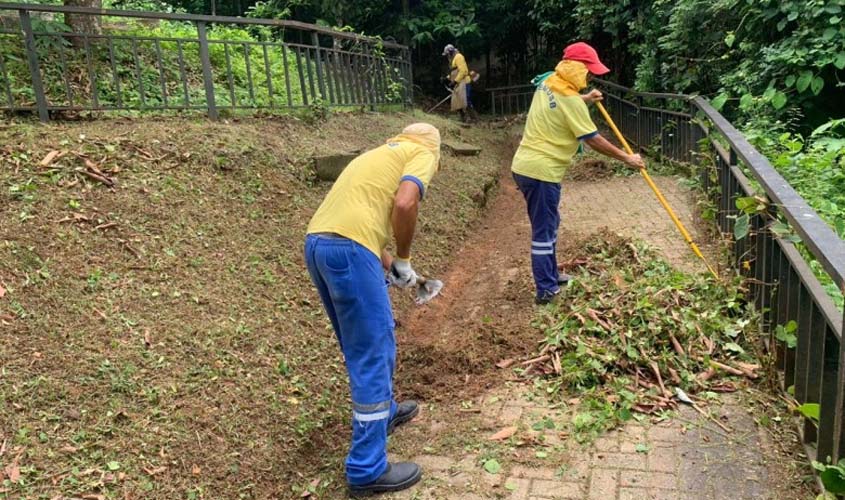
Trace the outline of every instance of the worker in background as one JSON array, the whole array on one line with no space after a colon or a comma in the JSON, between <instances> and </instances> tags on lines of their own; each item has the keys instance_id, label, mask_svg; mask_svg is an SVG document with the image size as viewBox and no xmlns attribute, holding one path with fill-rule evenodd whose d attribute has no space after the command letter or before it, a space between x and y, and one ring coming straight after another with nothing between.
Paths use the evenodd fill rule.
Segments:
<instances>
[{"instance_id":1,"label":"worker in background","mask_svg":"<svg viewBox=\"0 0 845 500\"><path fill-rule=\"evenodd\" d=\"M464 56L458 50L455 46L449 44L444 47L442 55L447 57L449 61L450 69L449 79L453 89L451 104L451 111L459 111L462 121L466 122L471 118L469 114L473 109L471 98L471 91L472 77Z\"/></svg>"},{"instance_id":2,"label":"worker in background","mask_svg":"<svg viewBox=\"0 0 845 500\"><path fill-rule=\"evenodd\" d=\"M643 161L639 154L629 155L610 143L600 135L590 116L587 104L602 100L602 95L597 89L583 95L579 92L586 88L589 75L603 75L610 71L599 59L597 52L586 43L580 42L565 47L562 60L553 71L537 77L533 81L537 86L528 114L522 140L512 162L513 178L525 198L532 231L531 252L532 270L536 288L535 303L548 304L560 293L560 287L568 282L569 276L559 274L556 258L557 233L560 222L559 206L561 197L561 182L581 141L600 153L623 162L634 168L644 168Z\"/></svg>"},{"instance_id":3,"label":"worker in background","mask_svg":"<svg viewBox=\"0 0 845 500\"><path fill-rule=\"evenodd\" d=\"M363 496L406 489L420 480L421 467L411 462L387 463L387 437L395 427L411 420L419 412L417 402L407 401L399 404L394 400L392 384L396 353L393 318L387 283L402 288L416 287L417 275L411 265L411 245L416 225L418 209L430 181L439 168L440 134L434 126L422 122L406 127L399 135L388 140L386 144L360 155L345 168L310 221L305 242L305 258L308 270L331 322L344 357L350 384L352 404L352 442L346 461L346 475L351 496ZM385 249L392 238L396 242L396 257L392 257Z\"/></svg>"}]
</instances>

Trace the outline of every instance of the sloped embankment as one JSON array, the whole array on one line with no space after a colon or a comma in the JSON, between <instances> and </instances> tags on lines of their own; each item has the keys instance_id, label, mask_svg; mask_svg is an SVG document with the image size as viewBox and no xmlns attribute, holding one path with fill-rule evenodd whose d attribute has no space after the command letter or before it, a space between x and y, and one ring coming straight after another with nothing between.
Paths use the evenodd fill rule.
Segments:
<instances>
[{"instance_id":1,"label":"sloped embankment","mask_svg":"<svg viewBox=\"0 0 845 500\"><path fill-rule=\"evenodd\" d=\"M434 116L349 114L315 125L292 119L254 119L216 123L200 119L171 118L40 125L13 123L0 127L0 197L0 441L0 462L10 485L0 487L12 495L39 496L99 494L132 498L191 498L288 497L317 478L339 484L347 436L348 414L346 379L341 357L302 264L301 246L306 223L330 185L315 181L308 157L375 146L413 120L427 119L438 125L445 136L483 146L481 156L456 158L447 155L422 209L415 258L420 271L436 275L481 215L485 191L498 174L505 148L504 134L487 128L463 129ZM401 295L398 308L407 308L411 302Z\"/></svg>"}]
</instances>

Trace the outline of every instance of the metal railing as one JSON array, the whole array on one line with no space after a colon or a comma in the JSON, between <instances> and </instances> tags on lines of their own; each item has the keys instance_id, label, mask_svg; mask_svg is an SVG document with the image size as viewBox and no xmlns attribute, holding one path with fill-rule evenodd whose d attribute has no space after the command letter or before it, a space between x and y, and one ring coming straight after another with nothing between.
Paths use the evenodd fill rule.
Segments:
<instances>
[{"instance_id":1,"label":"metal railing","mask_svg":"<svg viewBox=\"0 0 845 500\"><path fill-rule=\"evenodd\" d=\"M834 462L845 457L845 344L842 340L844 318L795 243L770 229L782 217L800 239L805 253L810 255L841 290L845 290L845 243L735 127L702 97L674 94L638 92L598 79L596 84L603 90L608 110L626 138L640 150L652 150L672 160L698 163L702 168L702 181L705 192L712 195L717 208L716 222L723 234L733 237L736 220L742 213L735 204L739 197L765 196L767 209L750 217L750 231L747 237L733 241L733 263L750 285L749 297L762 315L761 327L768 347L774 353L784 389L794 387L794 397L800 404L813 403L820 405L819 422L802 417L802 436L810 458L825 463L829 456ZM522 86L489 89L498 114L526 112L531 100L523 97L527 92L533 94L533 86ZM787 325L791 320L797 323L797 345L792 349L775 337L776 327ZM702 164L702 145L713 151L714 160L711 165Z\"/></svg>"},{"instance_id":2,"label":"metal railing","mask_svg":"<svg viewBox=\"0 0 845 500\"><path fill-rule=\"evenodd\" d=\"M408 46L294 21L115 10L0 2L0 111L35 111L43 122L54 112L133 110L206 110L210 118L218 118L220 109L288 109L312 106L349 107L412 103L412 66ZM101 33L73 33L53 17L69 14L95 16L104 27Z\"/></svg>"}]
</instances>

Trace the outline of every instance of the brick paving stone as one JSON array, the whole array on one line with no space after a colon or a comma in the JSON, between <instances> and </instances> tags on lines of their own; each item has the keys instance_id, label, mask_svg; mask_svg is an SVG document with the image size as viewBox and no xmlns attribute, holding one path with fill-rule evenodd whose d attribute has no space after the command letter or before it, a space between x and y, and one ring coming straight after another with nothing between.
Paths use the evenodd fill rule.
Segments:
<instances>
[{"instance_id":1,"label":"brick paving stone","mask_svg":"<svg viewBox=\"0 0 845 500\"><path fill-rule=\"evenodd\" d=\"M533 481L531 488L531 494L550 498L573 499L579 499L583 498L583 489L581 483L574 483L557 481L543 480L538 479Z\"/></svg>"},{"instance_id":2,"label":"brick paving stone","mask_svg":"<svg viewBox=\"0 0 845 500\"><path fill-rule=\"evenodd\" d=\"M511 471L511 475L516 477L540 479L545 479L550 480L556 478L556 470L552 468L540 467L514 466Z\"/></svg>"},{"instance_id":3,"label":"brick paving stone","mask_svg":"<svg viewBox=\"0 0 845 500\"><path fill-rule=\"evenodd\" d=\"M676 448L670 447L665 448L654 448L649 451L647 458L648 471L674 473L678 470L678 466L682 461Z\"/></svg>"},{"instance_id":4,"label":"brick paving stone","mask_svg":"<svg viewBox=\"0 0 845 500\"><path fill-rule=\"evenodd\" d=\"M677 491L649 489L643 488L620 488L618 500L678 500L679 494Z\"/></svg>"},{"instance_id":5,"label":"brick paving stone","mask_svg":"<svg viewBox=\"0 0 845 500\"><path fill-rule=\"evenodd\" d=\"M511 476L506 479L504 484L506 489L507 490L511 491L511 500L526 500L529 494L531 483L531 479L520 478Z\"/></svg>"},{"instance_id":6,"label":"brick paving stone","mask_svg":"<svg viewBox=\"0 0 845 500\"><path fill-rule=\"evenodd\" d=\"M674 489L678 487L678 478L676 475L667 473L623 470L620 475L620 479L619 483L621 487L639 487L669 489Z\"/></svg>"},{"instance_id":7,"label":"brick paving stone","mask_svg":"<svg viewBox=\"0 0 845 500\"><path fill-rule=\"evenodd\" d=\"M602 437L597 439L594 443L594 447L596 451L603 452L614 452L619 451L619 444L618 440L614 437Z\"/></svg>"},{"instance_id":8,"label":"brick paving stone","mask_svg":"<svg viewBox=\"0 0 845 500\"><path fill-rule=\"evenodd\" d=\"M645 470L647 465L646 458L643 454L631 453L596 453L593 458L593 465L601 467L612 468L626 469Z\"/></svg>"},{"instance_id":9,"label":"brick paving stone","mask_svg":"<svg viewBox=\"0 0 845 500\"><path fill-rule=\"evenodd\" d=\"M605 469L597 468L592 471L589 487L588 496L589 500L606 500L615 498L619 475L619 471L614 469Z\"/></svg>"},{"instance_id":10,"label":"brick paving stone","mask_svg":"<svg viewBox=\"0 0 845 500\"><path fill-rule=\"evenodd\" d=\"M589 477L592 469L590 460L585 457L576 456L576 458L567 465L565 466L565 470L561 478L561 479L569 481L577 481L581 480L586 481Z\"/></svg>"},{"instance_id":11,"label":"brick paving stone","mask_svg":"<svg viewBox=\"0 0 845 500\"><path fill-rule=\"evenodd\" d=\"M416 457L413 461L419 465L424 471L444 471L450 469L455 463L451 458L443 456L431 455L422 455Z\"/></svg>"},{"instance_id":12,"label":"brick paving stone","mask_svg":"<svg viewBox=\"0 0 845 500\"><path fill-rule=\"evenodd\" d=\"M670 263L684 270L695 272L706 270L703 265L692 253L683 239L678 236L672 223L646 183L633 178L609 178L600 182L584 181L565 181L561 207L563 230L581 234L591 234L603 227L630 237L635 237L646 241L665 256ZM691 207L695 206L694 196L675 178L657 176L655 181L704 253L714 255L717 251L695 220ZM600 223L596 224L593 207L597 201L607 207Z\"/></svg>"},{"instance_id":13,"label":"brick paving stone","mask_svg":"<svg viewBox=\"0 0 845 500\"><path fill-rule=\"evenodd\" d=\"M655 426L649 429L647 433L649 440L658 441L662 441L678 443L684 441L684 436L681 432L679 425L661 426Z\"/></svg>"}]
</instances>

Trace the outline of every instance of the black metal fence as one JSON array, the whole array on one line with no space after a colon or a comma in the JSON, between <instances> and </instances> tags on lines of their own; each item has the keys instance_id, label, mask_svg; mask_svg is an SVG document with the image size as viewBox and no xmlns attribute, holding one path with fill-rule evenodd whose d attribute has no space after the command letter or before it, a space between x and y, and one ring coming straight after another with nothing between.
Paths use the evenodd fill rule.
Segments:
<instances>
[{"instance_id":1,"label":"black metal fence","mask_svg":"<svg viewBox=\"0 0 845 500\"><path fill-rule=\"evenodd\" d=\"M735 226L743 213L737 206L737 199L761 195L765 210L750 216L748 236L733 242L733 263L750 285L750 297L762 315L761 329L766 335L767 345L775 355L784 390L792 387L798 403L819 404L819 420L802 417L802 435L810 459L823 462L845 458L845 345L842 341L844 316L823 287L804 255L810 255L841 290L845 290L845 243L750 143L704 98L684 95L636 92L598 79L609 112L627 139L640 150L652 150L672 160L698 163L702 168L702 181L705 191L712 195L717 208L716 222L723 233L733 237ZM502 114L526 112L530 104L533 85L490 89L496 112ZM797 345L791 347L775 336L778 326L784 327L792 321L796 324ZM782 218L801 240L800 249L793 240L772 229ZM702 144L712 153L713 162L706 162Z\"/></svg>"},{"instance_id":2,"label":"black metal fence","mask_svg":"<svg viewBox=\"0 0 845 500\"><path fill-rule=\"evenodd\" d=\"M339 107L372 107L390 104L406 105L412 102L412 68L409 48L403 45L293 21L112 10L0 2L0 110L37 112L41 120L47 120L52 112L131 110L206 110L211 118L218 118L220 109L286 109L312 106ZM72 33L61 20L66 14L93 15L104 29L99 33Z\"/></svg>"}]
</instances>

